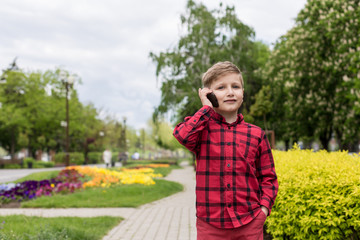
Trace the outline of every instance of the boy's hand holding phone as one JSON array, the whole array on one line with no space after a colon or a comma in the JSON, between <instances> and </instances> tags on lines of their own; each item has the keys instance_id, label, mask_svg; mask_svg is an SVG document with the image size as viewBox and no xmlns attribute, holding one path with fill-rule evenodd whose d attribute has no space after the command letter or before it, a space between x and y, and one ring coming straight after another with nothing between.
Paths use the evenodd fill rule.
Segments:
<instances>
[{"instance_id":1,"label":"boy's hand holding phone","mask_svg":"<svg viewBox=\"0 0 360 240\"><path fill-rule=\"evenodd\" d=\"M204 89L199 88L199 96L201 101L203 105L207 105L214 108L219 106L217 99L214 93L208 88L202 88Z\"/></svg>"}]
</instances>

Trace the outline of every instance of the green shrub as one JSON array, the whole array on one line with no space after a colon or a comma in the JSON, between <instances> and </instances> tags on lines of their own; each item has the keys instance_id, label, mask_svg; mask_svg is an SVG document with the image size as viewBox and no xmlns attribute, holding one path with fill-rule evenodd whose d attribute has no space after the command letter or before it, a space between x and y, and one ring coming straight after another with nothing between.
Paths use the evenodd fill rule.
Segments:
<instances>
[{"instance_id":1,"label":"green shrub","mask_svg":"<svg viewBox=\"0 0 360 240\"><path fill-rule=\"evenodd\" d=\"M88 154L89 164L94 164L101 163L102 161L102 153L100 152L89 152Z\"/></svg>"},{"instance_id":2,"label":"green shrub","mask_svg":"<svg viewBox=\"0 0 360 240\"><path fill-rule=\"evenodd\" d=\"M35 159L31 158L27 157L29 158L24 158L24 162L23 167L26 168L32 168L34 167Z\"/></svg>"},{"instance_id":3,"label":"green shrub","mask_svg":"<svg viewBox=\"0 0 360 240\"><path fill-rule=\"evenodd\" d=\"M32 158L25 158L24 161L23 167L26 168L50 168L55 166L55 164L54 162L50 162L38 161Z\"/></svg>"},{"instance_id":4,"label":"green shrub","mask_svg":"<svg viewBox=\"0 0 360 240\"><path fill-rule=\"evenodd\" d=\"M55 163L53 162L36 161L35 161L33 164L33 168L50 168L55 166Z\"/></svg>"},{"instance_id":5,"label":"green shrub","mask_svg":"<svg viewBox=\"0 0 360 240\"><path fill-rule=\"evenodd\" d=\"M300 150L295 147L295 149L287 152L273 151L276 170L279 182L279 192L270 216L267 221L267 226L268 230L275 239L305 239L309 240L314 239L359 239L360 233L360 156L350 156L347 152L329 153L325 151L313 152L310 150Z\"/></svg>"},{"instance_id":6,"label":"green shrub","mask_svg":"<svg viewBox=\"0 0 360 240\"><path fill-rule=\"evenodd\" d=\"M84 154L80 152L73 152L71 153L70 154L70 165L81 165L83 164L85 160L84 159ZM60 152L55 154L55 163L58 163L65 164L65 154L64 152Z\"/></svg>"},{"instance_id":7,"label":"green shrub","mask_svg":"<svg viewBox=\"0 0 360 240\"><path fill-rule=\"evenodd\" d=\"M22 168L20 164L5 164L4 167L6 169L18 169Z\"/></svg>"},{"instance_id":8,"label":"green shrub","mask_svg":"<svg viewBox=\"0 0 360 240\"><path fill-rule=\"evenodd\" d=\"M111 161L114 162L118 162L119 161L118 157L119 153L117 152L112 152L112 157Z\"/></svg>"}]
</instances>

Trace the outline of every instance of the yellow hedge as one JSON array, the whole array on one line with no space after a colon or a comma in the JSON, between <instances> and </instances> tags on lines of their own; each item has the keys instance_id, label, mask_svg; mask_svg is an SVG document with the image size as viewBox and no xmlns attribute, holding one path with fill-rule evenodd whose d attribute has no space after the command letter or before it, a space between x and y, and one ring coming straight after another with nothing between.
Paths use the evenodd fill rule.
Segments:
<instances>
[{"instance_id":1,"label":"yellow hedge","mask_svg":"<svg viewBox=\"0 0 360 240\"><path fill-rule=\"evenodd\" d=\"M273 151L276 170L279 182L279 190L277 198L271 214L267 221L267 227L269 232L273 235L274 239L297 239L301 240L318 239L360 239L360 155L349 155L346 151L340 152L328 152L324 151L314 152L310 150L301 150L295 145L293 149L287 152Z\"/></svg>"}]
</instances>

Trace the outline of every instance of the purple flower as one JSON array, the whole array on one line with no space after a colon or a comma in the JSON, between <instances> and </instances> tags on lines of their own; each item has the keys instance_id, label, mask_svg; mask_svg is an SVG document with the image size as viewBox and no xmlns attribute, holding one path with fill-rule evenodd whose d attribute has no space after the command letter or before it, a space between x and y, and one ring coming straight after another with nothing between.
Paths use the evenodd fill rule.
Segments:
<instances>
[{"instance_id":1,"label":"purple flower","mask_svg":"<svg viewBox=\"0 0 360 240\"><path fill-rule=\"evenodd\" d=\"M22 201L28 200L45 195L46 196L51 196L54 192L58 193L68 193L73 192L77 189L82 189L82 184L81 180L83 176L73 169L66 169L61 171L58 176L54 179L49 179L38 181L25 181L16 185L12 184L10 188L5 190L4 184L0 191L0 198L1 202Z\"/></svg>"}]
</instances>

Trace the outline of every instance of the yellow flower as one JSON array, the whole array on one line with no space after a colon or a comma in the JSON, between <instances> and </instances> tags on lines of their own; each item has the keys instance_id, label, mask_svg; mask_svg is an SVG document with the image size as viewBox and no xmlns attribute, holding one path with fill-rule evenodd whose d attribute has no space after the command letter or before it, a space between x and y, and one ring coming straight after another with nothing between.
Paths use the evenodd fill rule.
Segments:
<instances>
[{"instance_id":1,"label":"yellow flower","mask_svg":"<svg viewBox=\"0 0 360 240\"><path fill-rule=\"evenodd\" d=\"M107 169L94 167L73 166L67 168L76 170L81 174L89 176L92 178L90 181L83 183L83 188L90 187L109 187L113 184L137 184L150 185L155 184L154 177L162 177L162 174L154 174L154 170L151 168L127 169L123 169L121 172L117 171L112 171ZM165 167L164 163L163 165L158 166Z\"/></svg>"}]
</instances>

